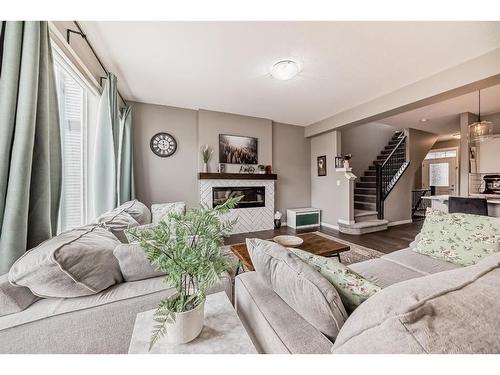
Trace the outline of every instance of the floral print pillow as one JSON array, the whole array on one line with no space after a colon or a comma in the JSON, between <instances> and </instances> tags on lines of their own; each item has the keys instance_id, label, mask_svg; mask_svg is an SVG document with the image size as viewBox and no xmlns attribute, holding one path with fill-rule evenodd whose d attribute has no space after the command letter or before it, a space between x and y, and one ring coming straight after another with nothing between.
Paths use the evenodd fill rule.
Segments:
<instances>
[{"instance_id":1,"label":"floral print pillow","mask_svg":"<svg viewBox=\"0 0 500 375\"><path fill-rule=\"evenodd\" d=\"M292 252L315 269L333 285L337 291L347 311L351 313L363 302L371 296L381 290L380 287L369 281L364 278L333 258L328 258L312 254L308 252L295 248L287 248Z\"/></svg>"},{"instance_id":2,"label":"floral print pillow","mask_svg":"<svg viewBox=\"0 0 500 375\"><path fill-rule=\"evenodd\" d=\"M129 232L135 232L139 234L141 233L139 232L155 229L156 225L152 223L151 224L147 224L129 229L125 230L124 232L129 244L134 244L139 242L135 236L134 236Z\"/></svg>"},{"instance_id":3,"label":"floral print pillow","mask_svg":"<svg viewBox=\"0 0 500 375\"><path fill-rule=\"evenodd\" d=\"M414 249L418 253L463 266L467 266L475 264L483 258L489 255L500 251L500 218L460 213L454 213L450 214L438 210L427 208L426 218L421 231L421 236L420 240Z\"/></svg>"}]
</instances>

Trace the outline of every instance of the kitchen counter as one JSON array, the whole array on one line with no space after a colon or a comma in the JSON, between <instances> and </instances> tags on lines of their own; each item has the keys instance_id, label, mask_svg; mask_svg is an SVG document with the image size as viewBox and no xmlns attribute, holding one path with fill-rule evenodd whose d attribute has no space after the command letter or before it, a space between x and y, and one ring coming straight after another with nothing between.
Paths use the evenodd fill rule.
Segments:
<instances>
[{"instance_id":1,"label":"kitchen counter","mask_svg":"<svg viewBox=\"0 0 500 375\"><path fill-rule=\"evenodd\" d=\"M496 217L500 217L500 196L496 195L472 194L471 193L470 197L475 198L487 198L489 216ZM448 207L449 195L435 195L433 196L423 196L422 199L431 200L431 207L448 213Z\"/></svg>"}]
</instances>

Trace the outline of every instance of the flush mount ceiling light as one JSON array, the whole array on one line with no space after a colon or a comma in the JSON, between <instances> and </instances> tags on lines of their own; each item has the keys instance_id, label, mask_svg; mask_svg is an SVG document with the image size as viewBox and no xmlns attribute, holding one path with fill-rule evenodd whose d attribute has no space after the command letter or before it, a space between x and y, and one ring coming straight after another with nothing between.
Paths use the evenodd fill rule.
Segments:
<instances>
[{"instance_id":1,"label":"flush mount ceiling light","mask_svg":"<svg viewBox=\"0 0 500 375\"><path fill-rule=\"evenodd\" d=\"M492 131L493 125L491 121L481 120L481 94L479 89L478 102L478 117L477 121L469 125L470 135L471 140L480 142L486 139L491 135Z\"/></svg>"},{"instance_id":2,"label":"flush mount ceiling light","mask_svg":"<svg viewBox=\"0 0 500 375\"><path fill-rule=\"evenodd\" d=\"M281 60L277 62L272 66L271 73L272 77L279 80L288 80L296 76L300 72L300 68L298 63L292 60L287 59L285 60Z\"/></svg>"},{"instance_id":3,"label":"flush mount ceiling light","mask_svg":"<svg viewBox=\"0 0 500 375\"><path fill-rule=\"evenodd\" d=\"M426 118L421 118L419 121L423 123L430 121Z\"/></svg>"}]
</instances>

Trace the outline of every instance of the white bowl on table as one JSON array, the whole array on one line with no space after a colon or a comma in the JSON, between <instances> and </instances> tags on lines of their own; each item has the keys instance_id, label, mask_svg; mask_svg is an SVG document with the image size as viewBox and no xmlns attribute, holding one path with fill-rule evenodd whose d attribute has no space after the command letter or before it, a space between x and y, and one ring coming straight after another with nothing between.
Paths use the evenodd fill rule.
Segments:
<instances>
[{"instance_id":1,"label":"white bowl on table","mask_svg":"<svg viewBox=\"0 0 500 375\"><path fill-rule=\"evenodd\" d=\"M291 248L297 247L303 244L303 239L299 237L290 235L281 235L273 238L273 241L285 247L293 247Z\"/></svg>"}]
</instances>

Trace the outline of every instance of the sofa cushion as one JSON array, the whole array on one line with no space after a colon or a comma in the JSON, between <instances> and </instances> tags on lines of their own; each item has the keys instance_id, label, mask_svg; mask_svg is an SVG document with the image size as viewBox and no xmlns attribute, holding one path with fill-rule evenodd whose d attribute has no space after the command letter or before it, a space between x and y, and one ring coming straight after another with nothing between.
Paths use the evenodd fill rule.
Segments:
<instances>
[{"instance_id":1,"label":"sofa cushion","mask_svg":"<svg viewBox=\"0 0 500 375\"><path fill-rule=\"evenodd\" d=\"M5 275L0 276L0 316L3 316L19 312L25 309L37 300L39 298L33 294L29 289L25 287L15 286L10 283L8 279L8 274L3 274Z\"/></svg>"},{"instance_id":2,"label":"sofa cushion","mask_svg":"<svg viewBox=\"0 0 500 375\"><path fill-rule=\"evenodd\" d=\"M257 239L246 239L247 247L254 267L259 276L294 310L306 320L329 338L334 340L347 317L343 304L335 288L321 275L295 255L282 246L273 242Z\"/></svg>"},{"instance_id":3,"label":"sofa cushion","mask_svg":"<svg viewBox=\"0 0 500 375\"><path fill-rule=\"evenodd\" d=\"M235 280L235 308L241 321L256 347L258 353L279 354L321 354L330 352L332 344L322 333L303 318L284 301L258 276L257 272L246 272L237 276Z\"/></svg>"},{"instance_id":4,"label":"sofa cushion","mask_svg":"<svg viewBox=\"0 0 500 375\"><path fill-rule=\"evenodd\" d=\"M438 210L428 209L421 233L421 238L418 242L415 248L416 252L438 259L464 266L475 264L481 259L490 254L500 251L500 218L459 213L448 214Z\"/></svg>"},{"instance_id":5,"label":"sofa cushion","mask_svg":"<svg viewBox=\"0 0 500 375\"><path fill-rule=\"evenodd\" d=\"M476 265L438 273L420 278L410 280L393 285L379 292L360 306L347 321L341 330L333 347L333 353L500 353L500 321L498 317L500 311L500 254L496 253Z\"/></svg>"},{"instance_id":6,"label":"sofa cushion","mask_svg":"<svg viewBox=\"0 0 500 375\"><path fill-rule=\"evenodd\" d=\"M117 259L113 255L114 248L120 244L114 235L102 228L90 225L65 232L44 242L26 253L14 263L9 273L9 279L12 284L27 287L36 295L42 297L76 297L94 294L122 281L122 277Z\"/></svg>"},{"instance_id":7,"label":"sofa cushion","mask_svg":"<svg viewBox=\"0 0 500 375\"><path fill-rule=\"evenodd\" d=\"M163 272L157 271L151 264L147 257L146 253L138 243L133 244L123 244L119 245L114 249L113 254L118 260L121 272L125 281L133 281L157 277L166 274Z\"/></svg>"},{"instance_id":8,"label":"sofa cushion","mask_svg":"<svg viewBox=\"0 0 500 375\"><path fill-rule=\"evenodd\" d=\"M381 288L353 271L336 259L319 256L296 248L287 248L312 267L328 280L335 288L339 294L345 307L348 312L352 312L362 303L374 294L381 290Z\"/></svg>"},{"instance_id":9,"label":"sofa cushion","mask_svg":"<svg viewBox=\"0 0 500 375\"><path fill-rule=\"evenodd\" d=\"M180 214L185 214L186 210L186 204L183 202L175 202L171 203L154 204L151 206L152 214L152 223L157 224L161 221L167 219L169 214L173 212Z\"/></svg>"},{"instance_id":10,"label":"sofa cushion","mask_svg":"<svg viewBox=\"0 0 500 375\"><path fill-rule=\"evenodd\" d=\"M390 262L396 263L405 267L422 273L429 274L455 269L462 266L453 263L438 259L433 258L429 256L418 253L409 248L393 252L383 256L382 259L392 261Z\"/></svg>"},{"instance_id":11,"label":"sofa cushion","mask_svg":"<svg viewBox=\"0 0 500 375\"><path fill-rule=\"evenodd\" d=\"M385 288L393 284L408 280L414 278L422 277L427 275L427 273L413 269L391 261L392 260L381 258L373 259L357 263L350 264L348 268L360 275L364 278L381 287Z\"/></svg>"}]
</instances>

